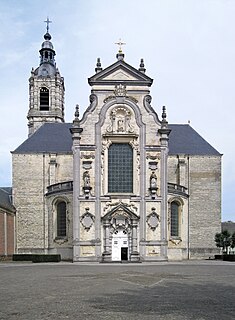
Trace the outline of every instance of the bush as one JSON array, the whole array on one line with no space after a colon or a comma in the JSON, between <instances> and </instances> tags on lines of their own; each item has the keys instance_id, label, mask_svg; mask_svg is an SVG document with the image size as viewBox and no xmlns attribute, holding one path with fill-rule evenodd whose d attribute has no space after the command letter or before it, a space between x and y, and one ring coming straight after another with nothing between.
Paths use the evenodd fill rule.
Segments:
<instances>
[{"instance_id":1,"label":"bush","mask_svg":"<svg viewBox=\"0 0 235 320\"><path fill-rule=\"evenodd\" d=\"M14 261L32 261L32 254L13 254L12 259Z\"/></svg>"},{"instance_id":2,"label":"bush","mask_svg":"<svg viewBox=\"0 0 235 320\"><path fill-rule=\"evenodd\" d=\"M61 260L61 255L59 254L33 254L32 257L32 262L35 263L54 262L60 262Z\"/></svg>"},{"instance_id":3,"label":"bush","mask_svg":"<svg viewBox=\"0 0 235 320\"><path fill-rule=\"evenodd\" d=\"M225 254L223 256L223 261L234 261L235 263L235 254L227 254L229 255Z\"/></svg>"}]
</instances>

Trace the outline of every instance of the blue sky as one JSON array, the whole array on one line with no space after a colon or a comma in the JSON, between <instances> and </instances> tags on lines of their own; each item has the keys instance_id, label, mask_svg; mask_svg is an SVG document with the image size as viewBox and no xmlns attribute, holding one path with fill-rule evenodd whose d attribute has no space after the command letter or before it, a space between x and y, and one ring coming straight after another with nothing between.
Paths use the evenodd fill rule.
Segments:
<instances>
[{"instance_id":1,"label":"blue sky","mask_svg":"<svg viewBox=\"0 0 235 320\"><path fill-rule=\"evenodd\" d=\"M155 80L151 90L153 108L160 114L162 105L167 106L168 122L173 123L186 123L190 120L191 126L223 155L222 220L235 220L235 210L233 206L233 198L235 191L235 167L233 163L235 156L234 118L235 114L235 44L235 1L231 0L170 0L124 0L50 0L45 1L33 0L0 0L0 19L1 23L0 40L1 47L0 54L1 125L0 150L0 186L11 186L11 158L10 151L15 149L27 136L28 88L28 80L32 66L37 68L39 61L39 51L46 29L45 20L48 15L53 22L49 27L56 54L57 66L65 79L66 93L65 107L66 121L72 121L75 105L79 104L83 112L88 105L90 90L87 80L94 72L97 57L101 58L102 66L106 67L116 61L117 46L115 44L120 37L126 44L123 50L126 62L138 68L141 57L145 59L146 74Z\"/></svg>"}]
</instances>

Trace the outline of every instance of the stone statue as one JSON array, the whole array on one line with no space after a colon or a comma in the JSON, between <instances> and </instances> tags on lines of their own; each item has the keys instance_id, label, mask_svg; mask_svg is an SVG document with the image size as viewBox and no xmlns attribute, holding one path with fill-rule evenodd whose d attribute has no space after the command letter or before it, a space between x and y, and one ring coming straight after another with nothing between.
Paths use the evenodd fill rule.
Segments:
<instances>
[{"instance_id":1,"label":"stone statue","mask_svg":"<svg viewBox=\"0 0 235 320\"><path fill-rule=\"evenodd\" d=\"M157 178L155 172L152 172L150 178L150 189L156 189L157 187Z\"/></svg>"},{"instance_id":2,"label":"stone statue","mask_svg":"<svg viewBox=\"0 0 235 320\"><path fill-rule=\"evenodd\" d=\"M83 175L84 185L84 187L90 187L90 176L88 171L85 171Z\"/></svg>"}]
</instances>

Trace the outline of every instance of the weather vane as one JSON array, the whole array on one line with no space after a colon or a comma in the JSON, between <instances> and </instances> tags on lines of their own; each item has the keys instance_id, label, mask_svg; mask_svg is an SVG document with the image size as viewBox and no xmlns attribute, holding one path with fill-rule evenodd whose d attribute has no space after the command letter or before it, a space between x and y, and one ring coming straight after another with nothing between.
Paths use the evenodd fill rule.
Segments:
<instances>
[{"instance_id":1,"label":"weather vane","mask_svg":"<svg viewBox=\"0 0 235 320\"><path fill-rule=\"evenodd\" d=\"M49 31L49 24L53 22L49 20L49 17L46 18L48 19L43 22L47 23L47 34Z\"/></svg>"},{"instance_id":2,"label":"weather vane","mask_svg":"<svg viewBox=\"0 0 235 320\"><path fill-rule=\"evenodd\" d=\"M119 39L120 40L116 43L114 44L117 44L119 47L119 53L122 53L122 46L127 44L121 41L123 40Z\"/></svg>"}]
</instances>

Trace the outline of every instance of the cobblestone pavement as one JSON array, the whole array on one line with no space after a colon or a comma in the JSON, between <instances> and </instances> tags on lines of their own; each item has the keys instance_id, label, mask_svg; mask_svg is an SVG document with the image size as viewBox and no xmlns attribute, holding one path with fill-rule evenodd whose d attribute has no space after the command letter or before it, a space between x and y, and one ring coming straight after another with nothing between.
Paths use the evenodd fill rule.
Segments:
<instances>
[{"instance_id":1,"label":"cobblestone pavement","mask_svg":"<svg viewBox=\"0 0 235 320\"><path fill-rule=\"evenodd\" d=\"M205 319L220 320L235 319L235 262L209 261L193 261L173 263L111 264L60 263L56 264L49 263L41 264L6 262L0 262L0 284L1 288L0 307L0 320L19 319L25 320L68 319L110 319L145 320L158 319L176 320Z\"/></svg>"}]
</instances>

